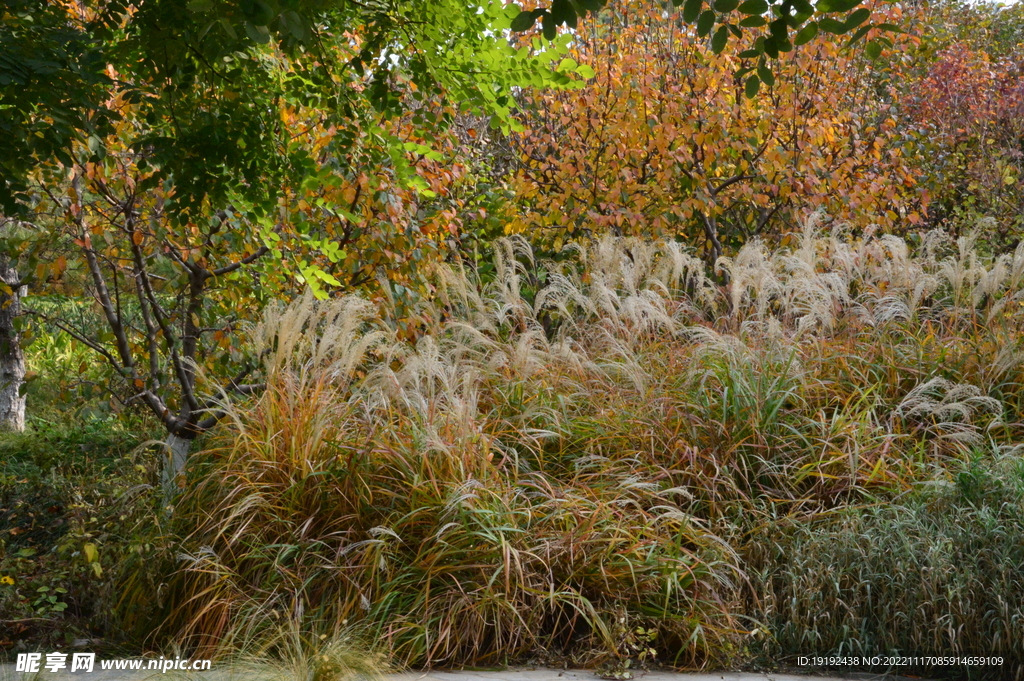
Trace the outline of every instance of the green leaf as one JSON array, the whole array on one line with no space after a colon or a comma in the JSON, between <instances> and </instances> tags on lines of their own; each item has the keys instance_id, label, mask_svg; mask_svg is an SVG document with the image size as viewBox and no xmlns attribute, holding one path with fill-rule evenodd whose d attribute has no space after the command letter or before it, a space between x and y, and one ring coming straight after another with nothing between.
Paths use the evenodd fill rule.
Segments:
<instances>
[{"instance_id":1,"label":"green leaf","mask_svg":"<svg viewBox=\"0 0 1024 681\"><path fill-rule=\"evenodd\" d=\"M751 76L745 81L744 91L747 98L751 99L757 95L760 87L760 79L756 74Z\"/></svg>"},{"instance_id":2,"label":"green leaf","mask_svg":"<svg viewBox=\"0 0 1024 681\"><path fill-rule=\"evenodd\" d=\"M706 37L711 31L714 26L716 17L714 12L711 10L706 10L699 16L697 23L697 32L699 37Z\"/></svg>"},{"instance_id":3,"label":"green leaf","mask_svg":"<svg viewBox=\"0 0 1024 681\"><path fill-rule=\"evenodd\" d=\"M739 11L744 14L751 15L760 15L765 13L769 10L769 6L766 0L744 0L746 1L739 5Z\"/></svg>"},{"instance_id":4,"label":"green leaf","mask_svg":"<svg viewBox=\"0 0 1024 681\"><path fill-rule=\"evenodd\" d=\"M327 283L334 286L340 286L342 285L340 281L332 275L324 271L318 267L314 267L309 270L317 277Z\"/></svg>"},{"instance_id":5,"label":"green leaf","mask_svg":"<svg viewBox=\"0 0 1024 681\"><path fill-rule=\"evenodd\" d=\"M774 73L764 64L760 64L757 69L757 74L760 80L770 87L774 85L775 81Z\"/></svg>"},{"instance_id":6,"label":"green leaf","mask_svg":"<svg viewBox=\"0 0 1024 681\"><path fill-rule=\"evenodd\" d=\"M529 30L534 24L536 20L543 12L543 10L533 10L529 11L522 11L515 17L511 23L510 28L513 32L523 32Z\"/></svg>"},{"instance_id":7,"label":"green leaf","mask_svg":"<svg viewBox=\"0 0 1024 681\"><path fill-rule=\"evenodd\" d=\"M270 38L269 31L266 26L258 26L247 20L244 24L244 29L248 37L254 42L258 44L265 44L269 42Z\"/></svg>"},{"instance_id":8,"label":"green leaf","mask_svg":"<svg viewBox=\"0 0 1024 681\"><path fill-rule=\"evenodd\" d=\"M818 25L821 31L838 35L845 33L847 29L845 23L829 17L826 17L819 20Z\"/></svg>"},{"instance_id":9,"label":"green leaf","mask_svg":"<svg viewBox=\"0 0 1024 681\"><path fill-rule=\"evenodd\" d=\"M780 50L777 42L773 35L764 39L763 46L764 53L771 58L778 58Z\"/></svg>"},{"instance_id":10,"label":"green leaf","mask_svg":"<svg viewBox=\"0 0 1024 681\"><path fill-rule=\"evenodd\" d=\"M716 54L720 54L724 49L726 47L729 35L729 29L725 26L720 26L718 30L715 33L712 39L711 44L712 51Z\"/></svg>"},{"instance_id":11,"label":"green leaf","mask_svg":"<svg viewBox=\"0 0 1024 681\"><path fill-rule=\"evenodd\" d=\"M865 46L865 51L871 60L875 60L879 58L882 52L882 46L878 42L873 40L868 42Z\"/></svg>"},{"instance_id":12,"label":"green leaf","mask_svg":"<svg viewBox=\"0 0 1024 681\"><path fill-rule=\"evenodd\" d=\"M715 0L713 6L716 11L723 14L733 11L739 4L739 0Z\"/></svg>"},{"instance_id":13,"label":"green leaf","mask_svg":"<svg viewBox=\"0 0 1024 681\"><path fill-rule=\"evenodd\" d=\"M810 18L811 14L799 13L785 17L787 25L794 30L798 29Z\"/></svg>"},{"instance_id":14,"label":"green leaf","mask_svg":"<svg viewBox=\"0 0 1024 681\"><path fill-rule=\"evenodd\" d=\"M551 15L556 25L567 25L572 28L577 27L577 15L569 0L553 0L551 8Z\"/></svg>"},{"instance_id":15,"label":"green leaf","mask_svg":"<svg viewBox=\"0 0 1024 681\"><path fill-rule=\"evenodd\" d=\"M553 41L557 35L557 24L550 13L544 13L542 20L542 28L544 37L549 41Z\"/></svg>"},{"instance_id":16,"label":"green leaf","mask_svg":"<svg viewBox=\"0 0 1024 681\"><path fill-rule=\"evenodd\" d=\"M856 10L849 15L845 21L848 28L848 30L856 27L863 23L871 15L871 10L867 8L861 8Z\"/></svg>"},{"instance_id":17,"label":"green leaf","mask_svg":"<svg viewBox=\"0 0 1024 681\"><path fill-rule=\"evenodd\" d=\"M569 58L565 58L560 62L556 68L556 72L573 72L577 69L578 63L573 59Z\"/></svg>"},{"instance_id":18,"label":"green leaf","mask_svg":"<svg viewBox=\"0 0 1024 681\"><path fill-rule=\"evenodd\" d=\"M862 0L820 0L816 6L817 11L823 13L832 13L845 12L853 9L862 4Z\"/></svg>"},{"instance_id":19,"label":"green leaf","mask_svg":"<svg viewBox=\"0 0 1024 681\"><path fill-rule=\"evenodd\" d=\"M250 0L249 2L241 3L243 13L255 26L267 26L274 20L275 13L272 7L262 0Z\"/></svg>"},{"instance_id":20,"label":"green leaf","mask_svg":"<svg viewBox=\"0 0 1024 681\"><path fill-rule=\"evenodd\" d=\"M683 19L686 23L692 23L697 20L703 5L703 0L685 0L682 13Z\"/></svg>"},{"instance_id":21,"label":"green leaf","mask_svg":"<svg viewBox=\"0 0 1024 681\"><path fill-rule=\"evenodd\" d=\"M777 41L783 41L787 40L788 32L788 25L785 18L780 18L771 22L769 26L769 30L772 36L776 38Z\"/></svg>"},{"instance_id":22,"label":"green leaf","mask_svg":"<svg viewBox=\"0 0 1024 681\"><path fill-rule=\"evenodd\" d=\"M796 46L805 44L814 38L818 33L819 27L817 22L811 22L806 25L798 32L796 34L793 41Z\"/></svg>"},{"instance_id":23,"label":"green leaf","mask_svg":"<svg viewBox=\"0 0 1024 681\"><path fill-rule=\"evenodd\" d=\"M756 28L765 26L768 23L763 16L749 16L739 21L739 26L749 28Z\"/></svg>"},{"instance_id":24,"label":"green leaf","mask_svg":"<svg viewBox=\"0 0 1024 681\"><path fill-rule=\"evenodd\" d=\"M291 35L297 40L301 42L308 42L311 36L309 29L302 17L296 12L292 11L288 11L281 14L281 19Z\"/></svg>"},{"instance_id":25,"label":"green leaf","mask_svg":"<svg viewBox=\"0 0 1024 681\"><path fill-rule=\"evenodd\" d=\"M865 36L872 27L869 25L863 26L855 32L853 36L847 41L846 46L847 47L851 46Z\"/></svg>"},{"instance_id":26,"label":"green leaf","mask_svg":"<svg viewBox=\"0 0 1024 681\"><path fill-rule=\"evenodd\" d=\"M761 51L755 48L745 50L739 53L738 57L742 59L747 59L756 58L761 55Z\"/></svg>"}]
</instances>

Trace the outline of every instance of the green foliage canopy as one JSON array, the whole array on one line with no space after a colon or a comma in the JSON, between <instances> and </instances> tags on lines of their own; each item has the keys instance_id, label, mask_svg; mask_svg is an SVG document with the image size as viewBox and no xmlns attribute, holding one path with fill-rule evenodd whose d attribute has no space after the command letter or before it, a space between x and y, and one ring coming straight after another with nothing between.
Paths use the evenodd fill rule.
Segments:
<instances>
[{"instance_id":1,"label":"green foliage canopy","mask_svg":"<svg viewBox=\"0 0 1024 681\"><path fill-rule=\"evenodd\" d=\"M205 204L217 206L239 191L266 210L275 204L275 188L309 175L314 163L288 143L303 131L288 130L278 115L282 105L308 106L340 130L351 129L367 101L382 115L395 115L417 106L412 100L442 95L468 109L493 116L495 124L508 126L512 88L523 85L569 85L574 75L550 68L549 60L531 51L515 51L503 36L516 12L499 0L466 4L452 0L372 0L365 2L334 0L155 0L138 4L125 0L81 0L65 5L44 0L19 0L3 13L0 28L0 108L6 113L2 131L16 141L0 157L0 206L12 213L25 198L25 178L37 164L56 159L70 165L67 147L76 136L86 138L95 157L103 157L102 136L120 114L107 104L114 88L126 103L140 106L147 125L131 142L159 169L150 182L174 181L176 199L169 209L181 215L197 215Z\"/></svg>"}]
</instances>

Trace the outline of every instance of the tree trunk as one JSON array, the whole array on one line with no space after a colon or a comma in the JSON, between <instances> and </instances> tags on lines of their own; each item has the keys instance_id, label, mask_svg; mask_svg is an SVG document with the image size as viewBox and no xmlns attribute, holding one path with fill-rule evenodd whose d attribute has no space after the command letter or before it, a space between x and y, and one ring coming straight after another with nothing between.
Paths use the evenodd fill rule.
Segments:
<instances>
[{"instance_id":1,"label":"tree trunk","mask_svg":"<svg viewBox=\"0 0 1024 681\"><path fill-rule=\"evenodd\" d=\"M165 442L165 453L166 457L163 468L162 483L164 498L167 502L173 499L179 491L178 477L183 471L194 439L170 433Z\"/></svg>"},{"instance_id":2,"label":"tree trunk","mask_svg":"<svg viewBox=\"0 0 1024 681\"><path fill-rule=\"evenodd\" d=\"M0 255L0 278L5 286L13 291L10 296L0 289L0 430L5 430L21 432L25 427L25 398L21 393L25 375L25 364L19 336L13 323L20 312L21 288L17 272L11 265L6 256Z\"/></svg>"}]
</instances>

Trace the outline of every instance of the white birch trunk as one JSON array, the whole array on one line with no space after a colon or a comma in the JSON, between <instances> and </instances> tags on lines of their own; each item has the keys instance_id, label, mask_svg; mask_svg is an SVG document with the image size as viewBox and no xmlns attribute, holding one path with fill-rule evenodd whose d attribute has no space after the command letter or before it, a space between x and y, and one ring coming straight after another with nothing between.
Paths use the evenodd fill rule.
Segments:
<instances>
[{"instance_id":1,"label":"white birch trunk","mask_svg":"<svg viewBox=\"0 0 1024 681\"><path fill-rule=\"evenodd\" d=\"M17 286L18 274L5 257L0 256L0 279L13 290L13 294L9 296L0 292L0 430L22 432L25 427L25 398L21 391L25 375L24 355L21 348L19 335L14 326L14 321L20 311L21 286Z\"/></svg>"}]
</instances>

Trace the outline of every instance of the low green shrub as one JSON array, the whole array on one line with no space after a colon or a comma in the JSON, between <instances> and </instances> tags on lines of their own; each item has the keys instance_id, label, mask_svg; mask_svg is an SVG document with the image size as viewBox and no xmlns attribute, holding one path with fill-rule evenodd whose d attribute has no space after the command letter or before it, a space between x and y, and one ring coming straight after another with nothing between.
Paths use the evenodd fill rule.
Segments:
<instances>
[{"instance_id":1,"label":"low green shrub","mask_svg":"<svg viewBox=\"0 0 1024 681\"><path fill-rule=\"evenodd\" d=\"M121 555L141 520L152 512L151 482L155 469L152 457L135 450L145 438L145 423L140 420L69 414L59 421L52 410L47 417L30 417L26 433L0 433L0 650L15 650L25 646L66 645L75 639L109 638L113 622L111 615L116 595L112 586Z\"/></svg>"},{"instance_id":2,"label":"low green shrub","mask_svg":"<svg viewBox=\"0 0 1024 681\"><path fill-rule=\"evenodd\" d=\"M999 656L1005 659L1003 667L920 665L899 670L935 678L1024 679L1024 461L1017 452L988 462L978 458L947 479L928 483L894 501L863 507L845 508L812 520L780 523L770 533L751 544L750 573L758 595L756 616L767 625L775 637L765 649L767 658L791 665L799 655L896 656Z\"/></svg>"}]
</instances>

